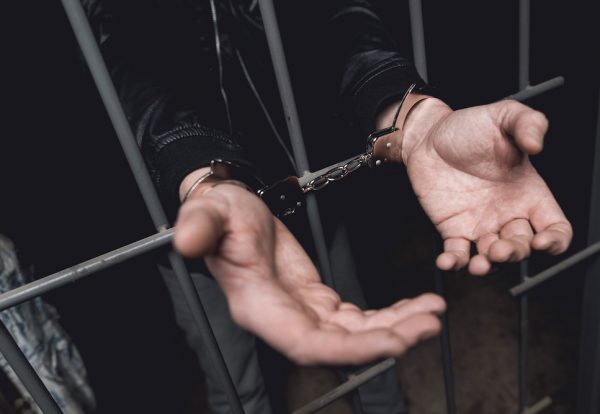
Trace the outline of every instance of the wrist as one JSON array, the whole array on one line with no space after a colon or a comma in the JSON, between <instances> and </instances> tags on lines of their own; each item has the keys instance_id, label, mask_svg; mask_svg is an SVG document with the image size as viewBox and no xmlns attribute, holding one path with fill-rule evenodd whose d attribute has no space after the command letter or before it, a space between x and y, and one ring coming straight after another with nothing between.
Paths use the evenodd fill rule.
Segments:
<instances>
[{"instance_id":1,"label":"wrist","mask_svg":"<svg viewBox=\"0 0 600 414\"><path fill-rule=\"evenodd\" d=\"M259 189L264 187L264 183L254 172L251 168L233 161L218 159L213 159L210 165L193 171L186 176L182 181L179 188L179 195L181 202L185 202L192 194L204 194L216 185L225 183L234 184L247 189L254 193Z\"/></svg>"},{"instance_id":2,"label":"wrist","mask_svg":"<svg viewBox=\"0 0 600 414\"><path fill-rule=\"evenodd\" d=\"M219 179L211 176L201 179L212 171L210 167L204 167L193 171L186 176L182 181L179 188L179 193L180 201L183 202L193 194L196 195L201 195L208 191ZM199 179L203 182L198 183Z\"/></svg>"},{"instance_id":3,"label":"wrist","mask_svg":"<svg viewBox=\"0 0 600 414\"><path fill-rule=\"evenodd\" d=\"M408 115L405 121L403 132L402 152L401 161L405 164L413 150L428 134L432 128L453 111L449 106L439 99L431 97L429 99L422 101L413 108Z\"/></svg>"},{"instance_id":4,"label":"wrist","mask_svg":"<svg viewBox=\"0 0 600 414\"><path fill-rule=\"evenodd\" d=\"M375 149L375 156L386 161L405 162L410 152L427 134L433 125L452 111L443 101L429 96L415 93L409 94L400 109L397 102L388 106L382 110L376 120L376 126L378 130L394 126L397 130L379 139Z\"/></svg>"}]
</instances>

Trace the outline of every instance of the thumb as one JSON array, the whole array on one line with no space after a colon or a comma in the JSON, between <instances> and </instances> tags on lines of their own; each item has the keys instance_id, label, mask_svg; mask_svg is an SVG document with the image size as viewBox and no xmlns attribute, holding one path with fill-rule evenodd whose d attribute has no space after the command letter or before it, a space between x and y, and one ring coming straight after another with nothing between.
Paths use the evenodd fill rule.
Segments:
<instances>
[{"instance_id":1,"label":"thumb","mask_svg":"<svg viewBox=\"0 0 600 414\"><path fill-rule=\"evenodd\" d=\"M180 208L175 228L175 233L173 242L175 249L185 257L194 258L204 256L213 253L217 247L218 241L225 232L226 216L223 208L218 208L218 203L206 196L191 198L183 204Z\"/></svg>"},{"instance_id":2,"label":"thumb","mask_svg":"<svg viewBox=\"0 0 600 414\"><path fill-rule=\"evenodd\" d=\"M491 105L498 108L500 127L503 132L513 138L516 146L522 151L528 154L536 154L542 151L544 136L548 128L548 121L544 114L514 100L505 100Z\"/></svg>"}]
</instances>

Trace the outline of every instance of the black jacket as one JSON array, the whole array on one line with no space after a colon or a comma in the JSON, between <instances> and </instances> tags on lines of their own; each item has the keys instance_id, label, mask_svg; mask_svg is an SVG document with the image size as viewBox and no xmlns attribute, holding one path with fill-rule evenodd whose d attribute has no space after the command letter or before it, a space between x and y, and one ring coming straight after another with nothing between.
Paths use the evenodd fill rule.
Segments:
<instances>
[{"instance_id":1,"label":"black jacket","mask_svg":"<svg viewBox=\"0 0 600 414\"><path fill-rule=\"evenodd\" d=\"M280 131L284 129L277 103L276 84L272 74L258 7L253 0L217 0L225 84L232 116L233 131L227 132L229 128L219 82L214 33L209 0L82 0L135 134L156 185L169 210L173 212L178 204L178 188L181 181L189 172L206 165L215 157L252 165L269 179L291 172L290 166L269 128L258 127L264 120L243 72L239 56L275 118L279 118ZM382 106L401 96L413 82L421 89L426 87L409 61L402 57L370 3L365 0L328 0L312 4L308 1L302 2L303 13L299 27L304 33L298 38L309 43L306 47L317 54L313 57L307 52L307 65L314 69L313 73L329 73L347 114L366 135L373 130L375 116Z\"/></svg>"}]
</instances>

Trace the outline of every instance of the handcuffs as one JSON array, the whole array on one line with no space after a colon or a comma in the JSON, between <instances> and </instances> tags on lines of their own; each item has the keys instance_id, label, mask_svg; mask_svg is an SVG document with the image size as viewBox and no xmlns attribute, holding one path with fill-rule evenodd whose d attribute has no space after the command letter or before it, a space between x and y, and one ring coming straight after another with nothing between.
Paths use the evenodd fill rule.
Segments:
<instances>
[{"instance_id":1,"label":"handcuffs","mask_svg":"<svg viewBox=\"0 0 600 414\"><path fill-rule=\"evenodd\" d=\"M394 151L402 151L402 149L395 148L391 140L387 139L390 134L402 130L402 126L396 127L397 119L405 120L411 108L429 96L418 94L411 94L417 84L412 84L405 93L397 109L391 126L374 132L367 137L366 152L314 172L306 172L300 177L290 176L267 186L246 168L234 162L220 159L211 160L210 171L195 181L187 192L184 201L200 183L209 178L217 178L223 180L235 180L243 183L259 196L276 216L283 217L292 214L304 204L306 193L321 190L329 184L340 180L365 165L376 167L387 161L386 155Z\"/></svg>"}]
</instances>

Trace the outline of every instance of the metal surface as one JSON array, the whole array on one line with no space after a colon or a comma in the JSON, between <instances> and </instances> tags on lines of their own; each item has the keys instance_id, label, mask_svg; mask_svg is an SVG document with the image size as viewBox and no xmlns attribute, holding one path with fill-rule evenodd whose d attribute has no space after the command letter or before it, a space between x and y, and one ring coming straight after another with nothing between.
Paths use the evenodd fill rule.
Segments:
<instances>
[{"instance_id":1,"label":"metal surface","mask_svg":"<svg viewBox=\"0 0 600 414\"><path fill-rule=\"evenodd\" d=\"M510 289L510 293L515 297L519 296L539 285L544 282L586 259L590 258L600 253L600 242L596 242L585 249L579 252L534 276L530 277L525 281Z\"/></svg>"},{"instance_id":2,"label":"metal surface","mask_svg":"<svg viewBox=\"0 0 600 414\"><path fill-rule=\"evenodd\" d=\"M440 338L440 343L442 355L443 371L447 412L449 414L455 414L456 412L455 392L453 370L453 365L450 338L450 332L448 316L448 312L444 312L440 317L441 318L442 328ZM445 281L443 272L436 267L435 272L435 289L437 294L447 300Z\"/></svg>"},{"instance_id":3,"label":"metal surface","mask_svg":"<svg viewBox=\"0 0 600 414\"><path fill-rule=\"evenodd\" d=\"M298 170L296 175L301 176L310 170L292 87L276 15L272 0L258 0L265 32L271 56L286 120L295 161ZM331 287L335 287L330 263L318 206L315 194L307 194L306 203L307 213L312 234L315 245L321 272L324 282Z\"/></svg>"},{"instance_id":4,"label":"metal surface","mask_svg":"<svg viewBox=\"0 0 600 414\"><path fill-rule=\"evenodd\" d=\"M1 294L0 295L0 311L38 296L84 277L122 262L130 258L134 257L170 243L173 235L173 228L169 230L153 235L122 247L56 273L36 280Z\"/></svg>"},{"instance_id":5,"label":"metal surface","mask_svg":"<svg viewBox=\"0 0 600 414\"><path fill-rule=\"evenodd\" d=\"M66 13L93 78L129 164L153 221L159 230L167 227L167 219L162 209L151 179L147 173L146 168L114 86L80 2L76 0L61 0Z\"/></svg>"},{"instance_id":6,"label":"metal surface","mask_svg":"<svg viewBox=\"0 0 600 414\"><path fill-rule=\"evenodd\" d=\"M528 398L527 386L528 370L528 330L529 326L528 313L528 295L524 294L519 298L519 334L518 363L518 412L521 412L527 408ZM519 264L520 274L520 278L522 282L526 281L528 277L528 261L525 260Z\"/></svg>"},{"instance_id":7,"label":"metal surface","mask_svg":"<svg viewBox=\"0 0 600 414\"><path fill-rule=\"evenodd\" d=\"M504 99L512 99L520 101L523 101L534 97L563 85L564 85L565 79L561 76L556 77L536 85L528 87L514 94L508 96Z\"/></svg>"},{"instance_id":8,"label":"metal surface","mask_svg":"<svg viewBox=\"0 0 600 414\"><path fill-rule=\"evenodd\" d=\"M427 75L426 54L424 30L421 0L409 0L409 8L411 28L414 62L417 71L422 78L427 82Z\"/></svg>"},{"instance_id":9,"label":"metal surface","mask_svg":"<svg viewBox=\"0 0 600 414\"><path fill-rule=\"evenodd\" d=\"M537 414L541 412L552 405L552 400L550 397L546 396L530 407L521 412L521 414Z\"/></svg>"},{"instance_id":10,"label":"metal surface","mask_svg":"<svg viewBox=\"0 0 600 414\"><path fill-rule=\"evenodd\" d=\"M582 314L577 393L577 414L597 414L600 410L600 299L600 256L596 256L587 269L585 276L582 303ZM597 126L591 195L588 242L600 247L600 94L599 96Z\"/></svg>"},{"instance_id":11,"label":"metal surface","mask_svg":"<svg viewBox=\"0 0 600 414\"><path fill-rule=\"evenodd\" d=\"M395 366L395 359L389 358L367 369L356 375L350 377L347 381L323 395L319 397L302 407L294 411L292 414L303 414L314 413L359 387L361 385L387 370Z\"/></svg>"},{"instance_id":12,"label":"metal surface","mask_svg":"<svg viewBox=\"0 0 600 414\"><path fill-rule=\"evenodd\" d=\"M529 66L530 32L530 0L520 0L519 3L519 89L523 90L529 86L529 75L530 71Z\"/></svg>"},{"instance_id":13,"label":"metal surface","mask_svg":"<svg viewBox=\"0 0 600 414\"><path fill-rule=\"evenodd\" d=\"M368 164L372 154L361 154L357 156L325 168L314 173L308 173L299 179L299 183L304 193L321 190L329 184L340 180L344 178L349 174L355 171L361 167Z\"/></svg>"},{"instance_id":14,"label":"metal surface","mask_svg":"<svg viewBox=\"0 0 600 414\"><path fill-rule=\"evenodd\" d=\"M147 170L108 71L92 32L91 28L79 0L61 0L89 68L117 134L153 222L159 232L167 228L168 223L157 194ZM207 349L214 369L218 376L231 408L235 414L243 413L243 409L234 385L207 318L206 314L192 280L181 257L172 251L169 255L169 261L184 292L187 304Z\"/></svg>"},{"instance_id":15,"label":"metal surface","mask_svg":"<svg viewBox=\"0 0 600 414\"><path fill-rule=\"evenodd\" d=\"M4 324L0 321L0 351L19 378L38 406L44 414L62 414L61 410L21 350Z\"/></svg>"}]
</instances>

